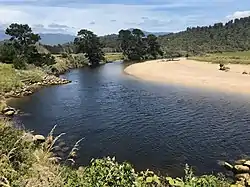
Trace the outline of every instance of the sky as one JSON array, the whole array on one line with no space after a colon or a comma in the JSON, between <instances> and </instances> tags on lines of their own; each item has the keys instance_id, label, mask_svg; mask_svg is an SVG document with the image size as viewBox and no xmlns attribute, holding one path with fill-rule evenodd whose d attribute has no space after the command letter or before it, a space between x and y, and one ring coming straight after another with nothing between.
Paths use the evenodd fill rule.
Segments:
<instances>
[{"instance_id":1,"label":"sky","mask_svg":"<svg viewBox=\"0 0 250 187\"><path fill-rule=\"evenodd\" d=\"M0 0L0 29L4 29L10 24L14 22L16 23L29 24L32 28L34 32L45 33L56 33L75 34L81 29L89 29L99 35L103 35L117 33L120 29L139 28L146 31L157 32L176 32L187 29L187 27L207 25L213 24L217 22L225 22L231 19L250 16L250 0Z\"/></svg>"}]
</instances>

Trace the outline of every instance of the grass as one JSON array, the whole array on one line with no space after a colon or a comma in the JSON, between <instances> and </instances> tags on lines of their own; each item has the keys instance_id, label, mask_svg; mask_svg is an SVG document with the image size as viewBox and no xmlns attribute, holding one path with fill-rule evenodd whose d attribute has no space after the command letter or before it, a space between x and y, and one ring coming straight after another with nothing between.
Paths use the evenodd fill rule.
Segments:
<instances>
[{"instance_id":1,"label":"grass","mask_svg":"<svg viewBox=\"0 0 250 187\"><path fill-rule=\"evenodd\" d=\"M7 92L14 91L22 87L27 83L35 83L43 80L43 76L47 75L43 72L43 70L38 68L32 67L28 70L17 70L13 68L11 64L6 64L0 63L0 94L3 93Z\"/></svg>"},{"instance_id":2,"label":"grass","mask_svg":"<svg viewBox=\"0 0 250 187\"><path fill-rule=\"evenodd\" d=\"M70 69L75 68L83 67L83 66L87 65L88 61L86 57L84 55L78 54L80 55L69 55L62 57L64 56L59 55L55 56L56 64L55 64L51 66L45 66L41 68L36 67L31 65L27 66L27 70L20 70L14 69L12 65L8 64L0 63L0 95L6 93L6 92L15 91L22 88L25 84L36 83L42 81L44 76L55 73L56 74L60 74L65 72Z\"/></svg>"},{"instance_id":3,"label":"grass","mask_svg":"<svg viewBox=\"0 0 250 187\"><path fill-rule=\"evenodd\" d=\"M0 93L4 92L8 92L14 89L15 89L19 88L23 86L23 84L20 79L18 75L17 74L16 70L11 66L13 65L5 64L1 64L0 62Z\"/></svg>"},{"instance_id":4,"label":"grass","mask_svg":"<svg viewBox=\"0 0 250 187\"><path fill-rule=\"evenodd\" d=\"M207 54L202 56L198 56L190 57L188 58L194 60L210 62L220 64L244 64L249 65L250 63L250 51L244 51L240 52L227 52L211 54Z\"/></svg>"},{"instance_id":5,"label":"grass","mask_svg":"<svg viewBox=\"0 0 250 187\"><path fill-rule=\"evenodd\" d=\"M117 163L114 158L94 159L91 162L88 166L76 168L65 164L74 159L75 151L78 151L79 142L74 146L66 160L62 160L58 162L59 158L55 156L52 152L57 140L62 136L60 135L55 138L53 134L54 128L48 135L45 142L39 144L35 143L29 138L31 134L22 130L18 130L12 127L12 124L6 121L0 120L0 186L8 187L12 186L29 187L39 187L43 186L50 187L89 187L93 186L106 187L172 187L183 187L187 186L192 187L229 187L230 185L228 180L222 176L209 175L199 176L194 175L191 168L187 167L185 169L185 178L174 178L162 176L158 176L151 171L136 172L134 168L128 163Z\"/></svg>"},{"instance_id":6,"label":"grass","mask_svg":"<svg viewBox=\"0 0 250 187\"><path fill-rule=\"evenodd\" d=\"M56 62L56 64L52 65L52 67L46 67L44 68L48 70L46 71L50 73L52 72L58 74L64 73L70 69L83 67L88 65L88 59L82 54L75 54L71 55L67 54L62 54L64 55L54 55Z\"/></svg>"},{"instance_id":7,"label":"grass","mask_svg":"<svg viewBox=\"0 0 250 187\"><path fill-rule=\"evenodd\" d=\"M123 54L121 53L105 53L105 57L106 61L110 62L119 60L123 60L124 58Z\"/></svg>"}]
</instances>

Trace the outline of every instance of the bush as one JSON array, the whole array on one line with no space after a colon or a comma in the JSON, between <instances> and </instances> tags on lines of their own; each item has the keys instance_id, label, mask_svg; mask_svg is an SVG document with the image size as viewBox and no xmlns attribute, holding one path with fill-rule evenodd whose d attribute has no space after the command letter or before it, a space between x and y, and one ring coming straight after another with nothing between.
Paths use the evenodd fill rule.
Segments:
<instances>
[{"instance_id":1,"label":"bush","mask_svg":"<svg viewBox=\"0 0 250 187\"><path fill-rule=\"evenodd\" d=\"M16 56L13 60L13 67L16 69L26 69L27 58L24 56Z\"/></svg>"},{"instance_id":2,"label":"bush","mask_svg":"<svg viewBox=\"0 0 250 187\"><path fill-rule=\"evenodd\" d=\"M136 174L133 168L130 164L126 163L120 164L116 163L114 158L112 159L108 157L103 159L92 160L91 165L84 170L83 172L83 176L85 180L87 186L122 186L126 187L133 186L136 176Z\"/></svg>"},{"instance_id":3,"label":"bush","mask_svg":"<svg viewBox=\"0 0 250 187\"><path fill-rule=\"evenodd\" d=\"M11 44L7 43L2 44L4 45L0 45L0 62L7 63L13 63L13 61L16 56L16 51L14 47Z\"/></svg>"}]
</instances>

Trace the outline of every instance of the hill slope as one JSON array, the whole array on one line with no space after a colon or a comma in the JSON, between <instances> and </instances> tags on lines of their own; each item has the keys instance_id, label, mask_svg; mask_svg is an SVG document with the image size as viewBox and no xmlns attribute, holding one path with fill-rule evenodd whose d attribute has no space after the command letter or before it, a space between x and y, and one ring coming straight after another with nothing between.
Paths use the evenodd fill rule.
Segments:
<instances>
[{"instance_id":1,"label":"hill slope","mask_svg":"<svg viewBox=\"0 0 250 187\"><path fill-rule=\"evenodd\" d=\"M250 16L245 18L237 19L229 21L225 24L221 23L216 23L212 26L209 26L189 28L185 31L173 34L169 34L164 36L159 36L159 41L164 48L168 51L182 52L186 52L194 54L219 52L228 51L241 51L250 49Z\"/></svg>"}]
</instances>

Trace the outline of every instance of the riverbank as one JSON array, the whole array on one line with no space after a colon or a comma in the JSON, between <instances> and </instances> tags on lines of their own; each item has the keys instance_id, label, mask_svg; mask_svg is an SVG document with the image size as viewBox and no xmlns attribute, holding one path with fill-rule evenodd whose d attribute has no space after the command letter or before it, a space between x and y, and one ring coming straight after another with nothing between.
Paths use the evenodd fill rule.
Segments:
<instances>
[{"instance_id":1,"label":"riverbank","mask_svg":"<svg viewBox=\"0 0 250 187\"><path fill-rule=\"evenodd\" d=\"M70 83L70 81L65 79L62 79L54 75L50 75L46 73L44 69L38 68L32 68L28 70L17 70L13 68L11 64L1 64L0 62L0 114L6 115L8 116L12 116L18 112L16 110L12 108L7 106L7 101L12 98L19 98L33 94L36 90L42 87L44 87L52 85L57 85Z\"/></svg>"},{"instance_id":2,"label":"riverbank","mask_svg":"<svg viewBox=\"0 0 250 187\"><path fill-rule=\"evenodd\" d=\"M91 161L90 165L81 167L71 167L71 164L74 164L80 141L76 142L75 146L70 150L65 158L61 158L53 152L55 149L60 150L61 148L57 141L63 134L56 137L55 138L53 132L56 128L53 128L47 137L40 135L33 135L30 133L23 130L19 130L14 128L11 123L0 120L0 137L1 141L0 146L0 186L17 186L36 187L40 186L55 187L88 186L112 186L145 187L150 186L169 187L173 187L177 185L186 186L198 186L196 185L216 187L218 186L229 187L231 182L231 181L222 176L211 175L195 176L193 173L191 168L186 166L185 171L185 177L176 179L174 178L163 176L159 176L150 171L137 172L129 163L117 163L114 158L95 159Z\"/></svg>"},{"instance_id":3,"label":"riverbank","mask_svg":"<svg viewBox=\"0 0 250 187\"><path fill-rule=\"evenodd\" d=\"M189 86L219 90L225 92L250 93L250 75L248 74L250 71L250 66L247 65L233 64L226 65L231 69L228 71L219 71L219 65L207 62L201 62L193 60L188 60L184 58L180 58L179 60L173 61L158 60L148 61L141 63L134 64L127 67L124 71L128 74L146 80L166 83L173 84L177 84L185 86ZM244 71L247 74L243 74Z\"/></svg>"}]
</instances>

